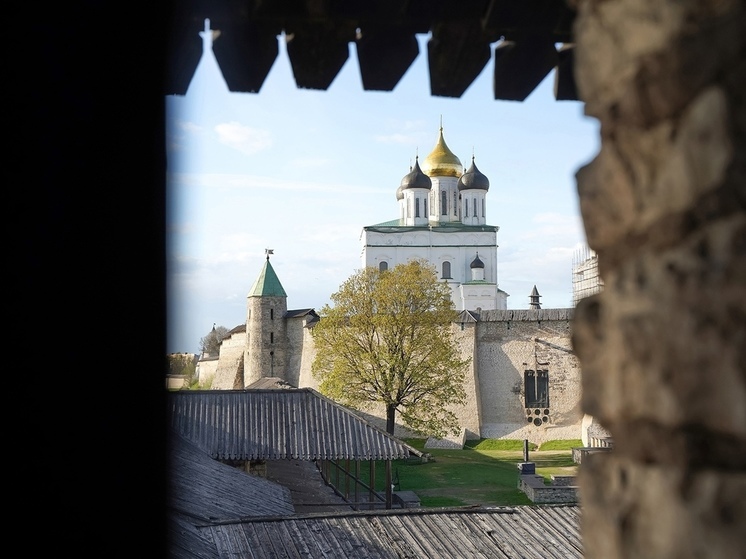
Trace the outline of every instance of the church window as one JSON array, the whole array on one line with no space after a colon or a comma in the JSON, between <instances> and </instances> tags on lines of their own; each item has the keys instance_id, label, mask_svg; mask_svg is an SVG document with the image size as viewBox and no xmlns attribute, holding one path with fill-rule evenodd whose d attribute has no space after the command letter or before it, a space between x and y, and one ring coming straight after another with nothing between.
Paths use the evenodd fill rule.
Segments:
<instances>
[{"instance_id":1,"label":"church window","mask_svg":"<svg viewBox=\"0 0 746 559\"><path fill-rule=\"evenodd\" d=\"M382 272L388 270L388 263L385 261L381 261L379 264L379 271Z\"/></svg>"},{"instance_id":2,"label":"church window","mask_svg":"<svg viewBox=\"0 0 746 559\"><path fill-rule=\"evenodd\" d=\"M420 201L418 197L416 200L415 198L415 217L420 217Z\"/></svg>"},{"instance_id":3,"label":"church window","mask_svg":"<svg viewBox=\"0 0 746 559\"><path fill-rule=\"evenodd\" d=\"M453 197L454 216L457 216L457 208L458 210L457 201L457 194L458 193L454 192Z\"/></svg>"},{"instance_id":4,"label":"church window","mask_svg":"<svg viewBox=\"0 0 746 559\"><path fill-rule=\"evenodd\" d=\"M485 202L483 199L481 202L481 216L484 217L485 217Z\"/></svg>"},{"instance_id":5,"label":"church window","mask_svg":"<svg viewBox=\"0 0 746 559\"><path fill-rule=\"evenodd\" d=\"M424 199L423 202L424 207L424 211L423 213L426 218L428 216L428 212L427 207L428 209L427 199Z\"/></svg>"},{"instance_id":6,"label":"church window","mask_svg":"<svg viewBox=\"0 0 746 559\"><path fill-rule=\"evenodd\" d=\"M525 390L525 408L549 408L548 389L548 370L524 370Z\"/></svg>"},{"instance_id":7,"label":"church window","mask_svg":"<svg viewBox=\"0 0 746 559\"><path fill-rule=\"evenodd\" d=\"M441 214L443 215L447 215L447 194L444 190L441 193Z\"/></svg>"},{"instance_id":8,"label":"church window","mask_svg":"<svg viewBox=\"0 0 746 559\"><path fill-rule=\"evenodd\" d=\"M411 209L412 211L411 204L411 199L407 201L407 216L408 218L411 217Z\"/></svg>"},{"instance_id":9,"label":"church window","mask_svg":"<svg viewBox=\"0 0 746 559\"><path fill-rule=\"evenodd\" d=\"M464 201L465 217L469 217L469 208L468 199L465 199Z\"/></svg>"},{"instance_id":10,"label":"church window","mask_svg":"<svg viewBox=\"0 0 746 559\"><path fill-rule=\"evenodd\" d=\"M442 278L445 279L450 279L451 277L451 266L450 262L446 261L445 260L442 264Z\"/></svg>"}]
</instances>

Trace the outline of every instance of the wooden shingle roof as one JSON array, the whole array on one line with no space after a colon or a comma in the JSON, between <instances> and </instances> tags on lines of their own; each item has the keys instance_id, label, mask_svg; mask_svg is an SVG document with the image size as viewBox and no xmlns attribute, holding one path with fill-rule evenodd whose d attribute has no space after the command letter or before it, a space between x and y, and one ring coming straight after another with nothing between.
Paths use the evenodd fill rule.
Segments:
<instances>
[{"instance_id":1,"label":"wooden shingle roof","mask_svg":"<svg viewBox=\"0 0 746 559\"><path fill-rule=\"evenodd\" d=\"M168 502L167 510L170 556L185 559L219 557L216 547L210 540L210 534L203 530L199 530L198 526L228 519L244 518L250 516L293 515L294 509L289 489L262 478L249 475L233 467L218 462L176 432L171 432L169 437Z\"/></svg>"},{"instance_id":2,"label":"wooden shingle roof","mask_svg":"<svg viewBox=\"0 0 746 559\"><path fill-rule=\"evenodd\" d=\"M431 509L407 509L384 511L316 514L286 518L257 518L241 522L223 523L201 528L215 544L221 557L248 559L265 559L277 557L316 557L335 558L364 557L370 559L433 558L466 559L485 558L506 559L511 558L570 559L583 557L580 530L580 509L576 506L549 506L545 505L491 508Z\"/></svg>"},{"instance_id":3,"label":"wooden shingle roof","mask_svg":"<svg viewBox=\"0 0 746 559\"><path fill-rule=\"evenodd\" d=\"M422 453L397 439L340 405L309 388L296 389L231 390L180 391L169 393L169 416L172 428L216 459L243 460L267 460L290 459L315 460L395 460Z\"/></svg>"}]
</instances>

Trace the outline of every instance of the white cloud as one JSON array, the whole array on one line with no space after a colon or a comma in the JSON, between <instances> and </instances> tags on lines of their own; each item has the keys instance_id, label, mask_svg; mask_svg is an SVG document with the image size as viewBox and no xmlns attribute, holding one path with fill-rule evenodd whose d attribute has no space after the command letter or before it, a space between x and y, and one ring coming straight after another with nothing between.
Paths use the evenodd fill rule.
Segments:
<instances>
[{"instance_id":1,"label":"white cloud","mask_svg":"<svg viewBox=\"0 0 746 559\"><path fill-rule=\"evenodd\" d=\"M204 128L190 121L184 121L180 120L176 122L176 126L181 130L185 132L193 133L197 133L202 131Z\"/></svg>"},{"instance_id":2,"label":"white cloud","mask_svg":"<svg viewBox=\"0 0 746 559\"><path fill-rule=\"evenodd\" d=\"M252 155L266 149L272 145L271 135L269 131L249 127L234 121L226 123L222 123L215 126L215 130L221 143L248 155Z\"/></svg>"}]
</instances>

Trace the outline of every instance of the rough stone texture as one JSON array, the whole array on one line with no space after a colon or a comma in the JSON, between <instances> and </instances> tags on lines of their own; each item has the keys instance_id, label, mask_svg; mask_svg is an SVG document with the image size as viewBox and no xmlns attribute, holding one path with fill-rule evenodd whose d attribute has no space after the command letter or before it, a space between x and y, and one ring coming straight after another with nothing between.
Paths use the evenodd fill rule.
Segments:
<instances>
[{"instance_id":1,"label":"rough stone texture","mask_svg":"<svg viewBox=\"0 0 746 559\"><path fill-rule=\"evenodd\" d=\"M263 377L278 377L285 380L288 351L288 342L286 330L286 321L283 317L287 309L286 297L278 296L267 296L255 297L248 297L247 312L247 345L244 353L245 367L244 386L248 386Z\"/></svg>"},{"instance_id":2,"label":"rough stone texture","mask_svg":"<svg viewBox=\"0 0 746 559\"><path fill-rule=\"evenodd\" d=\"M463 324L454 324L452 330L456 343L460 350L462 359L469 359L470 363L465 373L463 386L466 394L466 403L462 406L450 406L450 408L459 418L460 425L464 431L464 439L476 439L480 438L482 419L482 398L480 390L479 375L476 356L475 323Z\"/></svg>"},{"instance_id":3,"label":"rough stone texture","mask_svg":"<svg viewBox=\"0 0 746 559\"><path fill-rule=\"evenodd\" d=\"M475 326L475 358L481 406L481 436L487 438L527 439L537 444L554 439L580 439L582 415L580 411L581 386L579 362L572 352L570 342L572 309L542 309L537 311L484 311ZM527 422L525 403L524 370L537 368L536 361L548 364L539 366L549 371L549 421L539 426Z\"/></svg>"},{"instance_id":4,"label":"rough stone texture","mask_svg":"<svg viewBox=\"0 0 746 559\"><path fill-rule=\"evenodd\" d=\"M730 472L711 469L693 471L669 465L641 463L635 456L623 456L614 452L586 454L580 468L580 497L584 512L581 525L586 557L647 557L664 559L683 558L742 558L746 549L746 482L742 472Z\"/></svg>"},{"instance_id":5,"label":"rough stone texture","mask_svg":"<svg viewBox=\"0 0 746 559\"><path fill-rule=\"evenodd\" d=\"M244 363L244 352L247 341L247 335L245 329L233 332L230 337L224 339L220 345L220 350L218 362L213 368L214 372L212 383L212 388L217 389L226 389L243 388L243 379L242 375ZM200 374L200 380L202 380L202 374Z\"/></svg>"},{"instance_id":6,"label":"rough stone texture","mask_svg":"<svg viewBox=\"0 0 746 559\"><path fill-rule=\"evenodd\" d=\"M577 487L570 484L568 480L564 480L560 483L553 483L547 486L542 475L519 475L518 487L532 502L541 504L562 503L576 503L578 500L578 494Z\"/></svg>"},{"instance_id":7,"label":"rough stone texture","mask_svg":"<svg viewBox=\"0 0 746 559\"><path fill-rule=\"evenodd\" d=\"M585 456L580 469L584 548L586 558L744 557L746 520L746 208L746 6L740 1L648 0L579 1L576 25L576 82L587 113L600 120L602 145L598 156L577 174L580 203L589 246L597 252L605 291L579 302L573 326L573 344L583 367L583 411L597 418L613 437L614 450Z\"/></svg>"},{"instance_id":8,"label":"rough stone texture","mask_svg":"<svg viewBox=\"0 0 746 559\"><path fill-rule=\"evenodd\" d=\"M312 324L310 327L305 318L288 318L286 322L286 327L288 346L288 355L285 378L288 383L294 386L303 387L313 386L316 390L317 384L312 380L311 367L316 353L311 334Z\"/></svg>"}]
</instances>

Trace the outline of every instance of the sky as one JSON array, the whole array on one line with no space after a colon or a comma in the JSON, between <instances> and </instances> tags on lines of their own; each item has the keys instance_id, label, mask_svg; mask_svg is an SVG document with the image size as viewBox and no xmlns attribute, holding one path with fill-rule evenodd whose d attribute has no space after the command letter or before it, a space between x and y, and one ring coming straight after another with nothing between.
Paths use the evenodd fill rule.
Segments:
<instances>
[{"instance_id":1,"label":"sky","mask_svg":"<svg viewBox=\"0 0 746 559\"><path fill-rule=\"evenodd\" d=\"M487 224L498 226L498 286L509 294L508 309L527 309L533 285L540 292L542 308L572 307L572 262L586 242L576 194L575 172L595 156L600 146L598 121L584 116L582 103L553 99L553 71L524 102L494 100L492 89L492 59L460 99L431 96L429 86L426 35L418 35L420 54L392 92L363 91L354 45L345 64L326 92L297 88L282 36L278 38L280 53L259 93L232 93L227 88L211 49L209 34L203 34L203 54L186 94L166 97L167 185L167 352L172 353L199 353L199 341L216 325L231 329L245 322L247 294L265 264L265 249L272 249L271 263L288 295L288 309L322 308L345 280L362 267L361 228L398 218L396 190L418 155L424 159L435 145L442 120L445 142L467 168L473 154L477 167L491 180L487 198Z\"/></svg>"}]
</instances>

